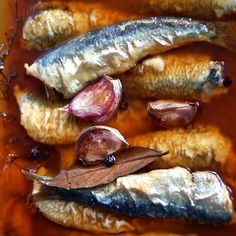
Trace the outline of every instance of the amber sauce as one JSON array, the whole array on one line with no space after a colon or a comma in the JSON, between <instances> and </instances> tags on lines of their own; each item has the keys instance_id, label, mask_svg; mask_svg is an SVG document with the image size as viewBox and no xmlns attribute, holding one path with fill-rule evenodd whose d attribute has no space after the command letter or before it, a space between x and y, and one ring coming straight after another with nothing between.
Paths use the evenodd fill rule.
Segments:
<instances>
[{"instance_id":1,"label":"amber sauce","mask_svg":"<svg viewBox=\"0 0 236 236\"><path fill-rule=\"evenodd\" d=\"M73 145L68 147L64 146L51 147L47 148L50 155L46 160L42 158L29 161L28 154L31 148L37 144L27 136L26 131L20 126L19 119L19 111L15 100L12 94L13 88L15 84L32 91L44 90L43 85L35 79L26 77L24 70L24 62L30 63L41 53L34 51L28 51L22 47L22 43L20 42L21 34L19 33L16 42L12 51L6 62L6 69L3 71L7 74L14 70L17 71L18 76L13 81L10 91L10 95L7 101L0 101L0 112L7 112L11 115L6 118L0 117L0 170L5 166L6 162L13 155L18 158L0 175L0 235L8 236L13 235L21 236L32 235L38 236L45 235L65 235L69 236L76 235L90 235L89 233L81 232L66 228L53 223L42 216L33 206L30 200L30 193L32 189L32 183L25 178L20 171L23 169L35 168L38 166L44 167L52 170L56 168L67 168L74 162ZM210 104L204 105L201 112L198 117L197 122L202 122L215 125L219 127L222 133L230 137L236 151L236 108L235 104L236 94L236 82L234 82L229 91L229 93L213 100ZM191 224L186 222L172 221L168 220L136 219L139 226L138 232L147 232L184 234L217 235L236 235L236 224L231 223L230 225L222 226L214 226ZM147 16L147 9L141 8L142 1L128 0L124 1L108 0L103 1L65 1L72 3L75 10L76 8L87 11L98 8L102 9L111 15L116 11L119 19L137 18L143 16ZM206 44L196 44L194 47L201 51L208 50L214 59L225 61L225 71L232 79L236 78L236 55L226 50ZM1 6L1 40L4 40L3 32L8 30L11 25L14 26L14 1L9 0L4 0ZM127 127L125 121L118 125L119 130L124 133L126 136L155 129L148 117L144 117L143 123ZM19 12L23 15L30 10L37 1L29 0L21 0L19 7ZM236 195L236 183L231 176L226 176L218 170L218 172L232 189L232 195ZM131 101L139 110L144 110L144 103L141 101ZM236 166L232 166L232 168L236 175ZM235 199L233 204L236 205ZM192 50L191 46L188 50ZM235 163L233 159L231 163Z\"/></svg>"}]
</instances>

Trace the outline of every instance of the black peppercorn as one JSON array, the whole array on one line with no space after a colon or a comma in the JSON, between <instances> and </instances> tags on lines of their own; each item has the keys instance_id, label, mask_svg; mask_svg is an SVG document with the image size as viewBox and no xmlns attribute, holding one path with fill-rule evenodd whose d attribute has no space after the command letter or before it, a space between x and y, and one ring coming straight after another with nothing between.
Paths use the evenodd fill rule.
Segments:
<instances>
[{"instance_id":1,"label":"black peppercorn","mask_svg":"<svg viewBox=\"0 0 236 236\"><path fill-rule=\"evenodd\" d=\"M232 80L227 76L226 76L223 81L223 85L226 87L227 87L231 86L232 82Z\"/></svg>"},{"instance_id":2,"label":"black peppercorn","mask_svg":"<svg viewBox=\"0 0 236 236\"><path fill-rule=\"evenodd\" d=\"M105 159L104 163L106 167L111 167L113 164L114 166L114 164L116 160L115 156L113 155L108 155Z\"/></svg>"},{"instance_id":3,"label":"black peppercorn","mask_svg":"<svg viewBox=\"0 0 236 236\"><path fill-rule=\"evenodd\" d=\"M31 149L28 157L30 161L31 160L35 160L35 159L39 158L40 154L40 150L39 152L38 147L35 147Z\"/></svg>"},{"instance_id":4,"label":"black peppercorn","mask_svg":"<svg viewBox=\"0 0 236 236\"><path fill-rule=\"evenodd\" d=\"M10 74L10 78L12 79L17 77L17 72L16 71L12 71Z\"/></svg>"},{"instance_id":5,"label":"black peppercorn","mask_svg":"<svg viewBox=\"0 0 236 236\"><path fill-rule=\"evenodd\" d=\"M124 103L123 101L120 105L120 108L124 110L127 110L129 105L128 103L124 101Z\"/></svg>"},{"instance_id":6,"label":"black peppercorn","mask_svg":"<svg viewBox=\"0 0 236 236\"><path fill-rule=\"evenodd\" d=\"M30 151L28 155L28 159L32 161L38 159L38 158L47 159L49 156L49 152L42 147L37 145L38 146L33 147Z\"/></svg>"}]
</instances>

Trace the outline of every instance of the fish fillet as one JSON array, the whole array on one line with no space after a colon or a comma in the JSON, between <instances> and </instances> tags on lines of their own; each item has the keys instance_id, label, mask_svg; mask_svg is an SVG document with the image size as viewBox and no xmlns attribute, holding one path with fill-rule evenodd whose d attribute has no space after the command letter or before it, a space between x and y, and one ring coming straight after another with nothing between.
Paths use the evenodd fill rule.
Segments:
<instances>
[{"instance_id":1,"label":"fish fillet","mask_svg":"<svg viewBox=\"0 0 236 236\"><path fill-rule=\"evenodd\" d=\"M216 173L208 171L199 171L191 173L188 170L181 167L177 167L170 169L155 170L147 173L139 174L134 174L119 178L109 184L104 185L92 188L82 189L73 189L67 190L60 188L44 186L42 188L41 196L34 196L37 205L37 199L56 201L54 199L76 202L90 207L107 209L116 212L131 216L141 216L158 218L162 217L184 219L191 221L197 221L203 223L211 223L216 224L229 222L232 218L233 212L233 204L227 187ZM41 208L42 213L45 210Z\"/></svg>"},{"instance_id":2,"label":"fish fillet","mask_svg":"<svg viewBox=\"0 0 236 236\"><path fill-rule=\"evenodd\" d=\"M230 78L224 76L224 64L225 63L211 60L211 56L205 53L201 54L194 51L193 52L182 48L146 59L131 70L121 75L120 76L126 94L140 98L146 99L151 98L155 99L160 98L194 100L206 102L210 100L213 97L221 94L225 94L228 90L227 88L231 82Z\"/></svg>"},{"instance_id":3,"label":"fish fillet","mask_svg":"<svg viewBox=\"0 0 236 236\"><path fill-rule=\"evenodd\" d=\"M199 125L194 127L190 127L186 129L181 128L169 130L164 130L151 132L144 134L135 136L128 139L130 145L148 148L157 149L161 151L169 151L169 154L159 158L148 167L152 169L161 168L168 168L176 166L180 166L196 170L205 168L210 169L222 169L223 172L232 173L233 170L236 163L236 157L234 153L231 140L220 133L219 129L213 126L205 125Z\"/></svg>"},{"instance_id":4,"label":"fish fillet","mask_svg":"<svg viewBox=\"0 0 236 236\"><path fill-rule=\"evenodd\" d=\"M19 90L19 87L16 87L14 93L20 110L21 124L26 130L29 136L38 142L51 145L60 144L67 144L74 143L77 139L82 129L88 126L88 123L77 119L73 116L68 113L60 111L57 109L64 106L65 102L60 100L52 101L47 100L40 97L41 96L34 95L28 92Z\"/></svg>"},{"instance_id":5,"label":"fish fillet","mask_svg":"<svg viewBox=\"0 0 236 236\"><path fill-rule=\"evenodd\" d=\"M35 181L33 192L34 200L35 204L46 218L56 223L64 226L87 231L91 232L102 233L112 233L129 232L134 230L136 228L131 224L132 220L124 216L114 213L94 208L70 201L66 201L58 199L51 200L45 199L38 199L36 194L40 194L40 184Z\"/></svg>"},{"instance_id":6,"label":"fish fillet","mask_svg":"<svg viewBox=\"0 0 236 236\"><path fill-rule=\"evenodd\" d=\"M190 17L197 18L197 19L214 20L222 17L226 15L236 14L236 1L234 0L146 0L155 12L162 15L174 15Z\"/></svg>"},{"instance_id":7,"label":"fish fillet","mask_svg":"<svg viewBox=\"0 0 236 236\"><path fill-rule=\"evenodd\" d=\"M66 10L58 8L53 9L46 9L39 12L35 15L28 17L25 22L22 31L22 35L23 41L25 46L30 49L35 48L39 50L44 50L48 48L52 47L69 39L74 36L87 32L96 28L102 27L113 24L117 22L122 19L117 12L112 14L102 9L94 9L90 12L80 11L74 11L70 9Z\"/></svg>"}]
</instances>

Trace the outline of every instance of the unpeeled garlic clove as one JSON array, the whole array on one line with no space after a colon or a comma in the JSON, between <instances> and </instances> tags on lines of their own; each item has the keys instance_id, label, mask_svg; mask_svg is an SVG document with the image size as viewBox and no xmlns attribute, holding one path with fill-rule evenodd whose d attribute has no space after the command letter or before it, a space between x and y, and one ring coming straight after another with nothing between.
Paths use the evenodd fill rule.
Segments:
<instances>
[{"instance_id":1,"label":"unpeeled garlic clove","mask_svg":"<svg viewBox=\"0 0 236 236\"><path fill-rule=\"evenodd\" d=\"M100 79L90 84L78 93L73 99L70 103L63 108L60 108L60 110L66 111L80 118L85 120L92 121L95 123L102 123L108 121L114 114L118 108L121 100L122 92L122 87L121 83L119 79L114 79L108 76L104 76Z\"/></svg>"},{"instance_id":2,"label":"unpeeled garlic clove","mask_svg":"<svg viewBox=\"0 0 236 236\"><path fill-rule=\"evenodd\" d=\"M76 148L77 158L80 160L86 165L96 164L104 162L106 157L111 154L125 148L128 148L129 145L119 131L113 128L106 126L93 126L84 130L81 134L76 144Z\"/></svg>"},{"instance_id":3,"label":"unpeeled garlic clove","mask_svg":"<svg viewBox=\"0 0 236 236\"><path fill-rule=\"evenodd\" d=\"M193 120L196 115L199 104L198 102L184 102L172 100L157 100L159 101L149 102L148 105L148 112L150 116L157 120L159 126L161 126L167 128L173 128L175 127L184 126L188 124Z\"/></svg>"}]
</instances>

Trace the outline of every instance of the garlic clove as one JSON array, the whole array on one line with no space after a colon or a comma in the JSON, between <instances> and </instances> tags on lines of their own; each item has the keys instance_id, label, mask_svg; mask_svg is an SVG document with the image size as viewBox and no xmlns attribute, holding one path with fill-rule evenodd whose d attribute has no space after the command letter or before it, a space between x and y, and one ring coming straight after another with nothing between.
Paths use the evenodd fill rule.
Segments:
<instances>
[{"instance_id":1,"label":"garlic clove","mask_svg":"<svg viewBox=\"0 0 236 236\"><path fill-rule=\"evenodd\" d=\"M99 123L103 123L111 119L115 113L118 109L121 101L122 93L122 85L119 79L117 79L112 81L113 85L114 93L115 95L111 105L110 106L104 114L100 117L95 120L94 123L101 124Z\"/></svg>"},{"instance_id":2,"label":"garlic clove","mask_svg":"<svg viewBox=\"0 0 236 236\"><path fill-rule=\"evenodd\" d=\"M114 114L118 109L122 94L122 87L121 83L119 79L114 79L108 76L104 75L102 78L90 84L82 90L74 97L72 101L63 108L60 108L60 110L66 111L80 118L85 120L92 121L95 123L100 123L108 121Z\"/></svg>"},{"instance_id":3,"label":"garlic clove","mask_svg":"<svg viewBox=\"0 0 236 236\"><path fill-rule=\"evenodd\" d=\"M109 155L122 149L130 147L129 145L119 131L113 128L106 126L93 126L84 130L81 134L76 144L76 150L77 158L82 161L85 165L89 165L96 164L104 162L105 158Z\"/></svg>"},{"instance_id":4,"label":"garlic clove","mask_svg":"<svg viewBox=\"0 0 236 236\"><path fill-rule=\"evenodd\" d=\"M149 102L148 105L148 112L150 116L157 120L159 126L161 126L167 128L172 128L182 126L184 126L188 124L193 120L196 115L199 106L199 102L184 102L172 100L157 100L159 101Z\"/></svg>"}]
</instances>

